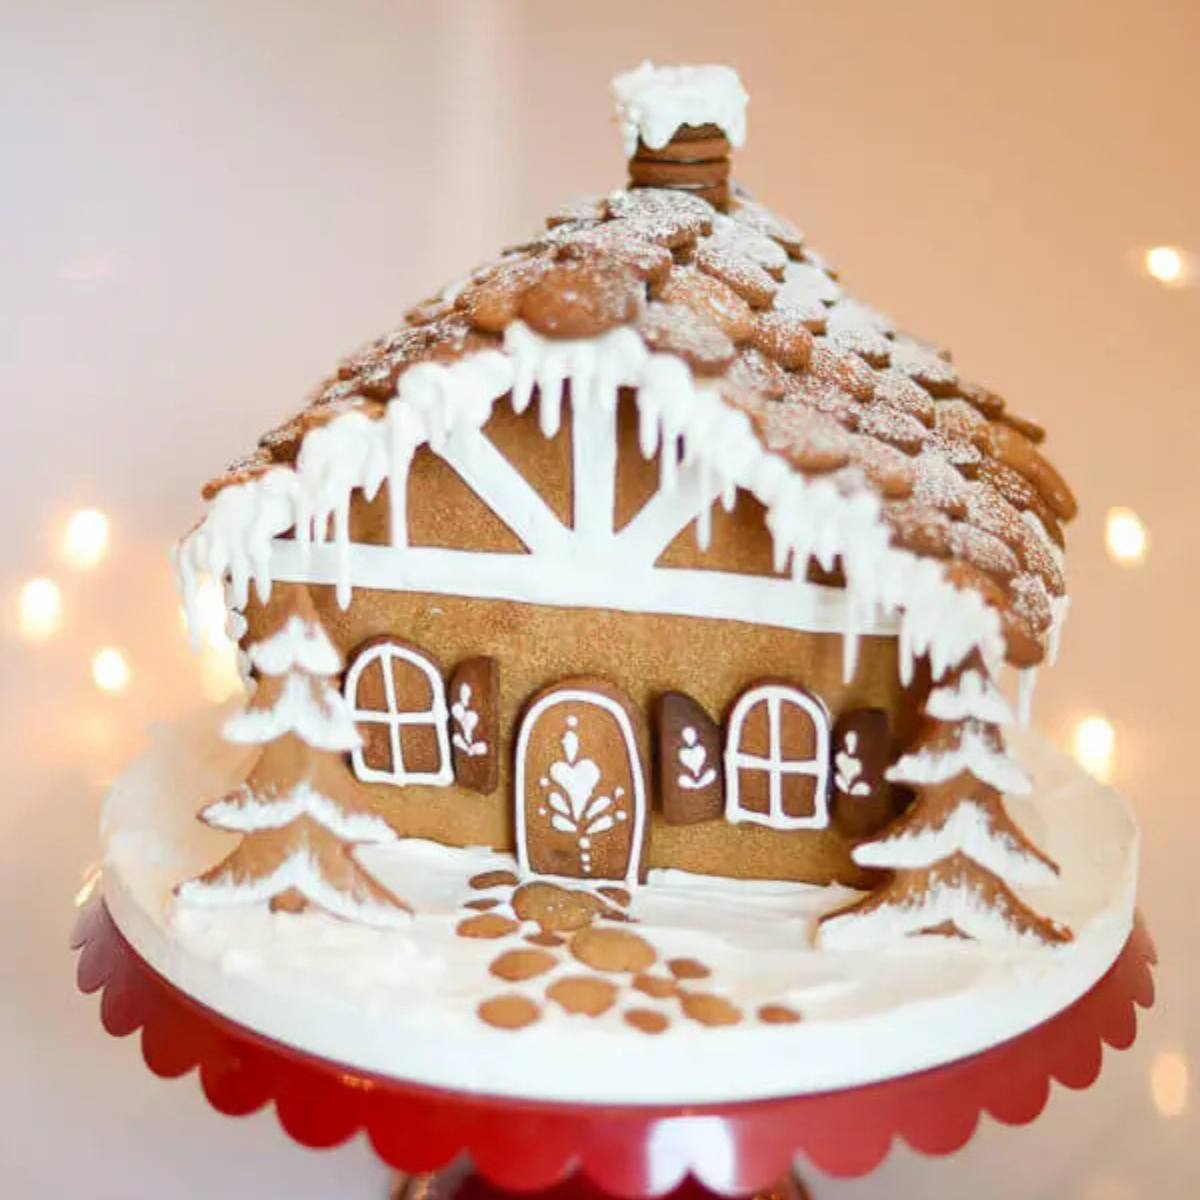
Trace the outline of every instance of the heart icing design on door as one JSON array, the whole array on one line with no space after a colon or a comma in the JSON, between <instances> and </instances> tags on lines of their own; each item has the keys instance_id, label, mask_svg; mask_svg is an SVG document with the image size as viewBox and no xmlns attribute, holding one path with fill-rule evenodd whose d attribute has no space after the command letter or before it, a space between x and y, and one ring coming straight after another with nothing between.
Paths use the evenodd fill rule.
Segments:
<instances>
[{"instance_id":1,"label":"heart icing design on door","mask_svg":"<svg viewBox=\"0 0 1200 1200\"><path fill-rule=\"evenodd\" d=\"M550 778L566 793L574 819L578 823L582 819L584 810L600 779L600 768L591 759L584 759L571 763L556 760L549 768Z\"/></svg>"}]
</instances>

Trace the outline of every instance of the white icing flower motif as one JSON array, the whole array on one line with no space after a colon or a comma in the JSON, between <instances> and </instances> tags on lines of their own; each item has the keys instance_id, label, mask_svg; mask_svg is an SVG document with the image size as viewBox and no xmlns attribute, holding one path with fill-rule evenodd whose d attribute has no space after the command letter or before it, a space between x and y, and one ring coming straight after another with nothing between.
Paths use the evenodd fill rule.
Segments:
<instances>
[{"instance_id":1,"label":"white icing flower motif","mask_svg":"<svg viewBox=\"0 0 1200 1200\"><path fill-rule=\"evenodd\" d=\"M451 706L451 714L457 728L452 735L452 745L470 758L487 753L487 744L484 740L474 741L474 734L481 716L471 707L472 690L469 684L463 682L460 686L458 697Z\"/></svg>"},{"instance_id":2,"label":"white icing flower motif","mask_svg":"<svg viewBox=\"0 0 1200 1200\"><path fill-rule=\"evenodd\" d=\"M585 873L591 873L591 838L612 830L617 823L627 819L626 811L617 806L624 793L624 788L616 787L611 795L595 794L601 782L601 770L593 760L579 757L580 741L577 730L578 718L572 716L567 718L567 727L560 740L565 757L549 765L549 778L540 781L545 788L555 784L558 790L551 790L547 797L551 826L558 832L576 834L580 853L580 861Z\"/></svg>"},{"instance_id":3,"label":"white icing flower motif","mask_svg":"<svg viewBox=\"0 0 1200 1200\"><path fill-rule=\"evenodd\" d=\"M845 795L863 796L869 795L871 790L869 783L862 777L862 762L855 756L858 748L858 736L856 731L851 730L846 733L842 748L835 756L835 781L837 789Z\"/></svg>"},{"instance_id":4,"label":"white icing flower motif","mask_svg":"<svg viewBox=\"0 0 1200 1200\"><path fill-rule=\"evenodd\" d=\"M700 744L696 730L690 726L685 726L681 731L682 743L677 752L678 758L685 770L677 776L677 784L684 790L701 790L712 784L716 778L715 768L706 767L707 754L704 746Z\"/></svg>"}]
</instances>

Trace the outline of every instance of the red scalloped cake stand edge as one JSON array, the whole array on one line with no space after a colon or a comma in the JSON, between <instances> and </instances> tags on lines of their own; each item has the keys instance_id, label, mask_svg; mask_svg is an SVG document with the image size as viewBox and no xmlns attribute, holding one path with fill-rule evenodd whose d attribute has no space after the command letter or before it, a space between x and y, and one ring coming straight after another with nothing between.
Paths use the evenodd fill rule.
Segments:
<instances>
[{"instance_id":1,"label":"red scalloped cake stand edge","mask_svg":"<svg viewBox=\"0 0 1200 1200\"><path fill-rule=\"evenodd\" d=\"M1073 1090L1089 1087L1099 1075L1104 1045L1126 1049L1136 1036L1136 1008L1153 1004L1154 945L1139 915L1122 953L1101 980L1075 1003L1037 1028L975 1056L917 1074L838 1092L724 1105L623 1107L524 1101L423 1087L351 1069L292 1049L231 1022L188 997L156 973L123 938L98 894L78 915L71 943L78 950L77 985L85 994L101 990L101 1021L110 1034L120 1038L141 1029L142 1054L149 1069L161 1077L178 1077L199 1066L201 1086L212 1107L228 1115L245 1115L273 1101L280 1124L290 1137L308 1147L332 1147L364 1129L380 1158L407 1175L438 1172L467 1152L476 1170L496 1187L516 1191L547 1190L581 1172L604 1194L638 1198L668 1194L691 1176L716 1193L733 1194L771 1189L802 1152L821 1171L837 1176L862 1176L878 1166L897 1137L924 1154L948 1155L969 1141L983 1112L1006 1124L1028 1124L1043 1110L1054 1078Z\"/></svg>"}]
</instances>

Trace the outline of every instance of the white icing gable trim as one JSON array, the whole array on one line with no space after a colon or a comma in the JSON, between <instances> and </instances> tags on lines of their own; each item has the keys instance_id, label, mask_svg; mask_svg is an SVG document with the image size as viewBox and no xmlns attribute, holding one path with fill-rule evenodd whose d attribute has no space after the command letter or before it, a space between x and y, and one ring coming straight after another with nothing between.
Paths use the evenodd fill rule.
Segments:
<instances>
[{"instance_id":1,"label":"white icing gable trim","mask_svg":"<svg viewBox=\"0 0 1200 1200\"><path fill-rule=\"evenodd\" d=\"M729 618L846 634L845 673L853 674L859 633L899 633L902 679L909 682L916 659L928 653L936 678L977 647L991 668L1003 660L1004 644L998 615L973 591L958 589L947 580L945 564L890 545L877 496L869 488L847 495L826 478L807 479L761 445L745 414L727 405L713 387L695 381L682 359L649 351L635 331L623 327L586 341L549 340L516 323L506 331L505 351L486 351L450 365L423 363L405 372L382 419L350 411L306 435L294 469L281 467L218 493L204 521L179 547L177 563L185 600L192 611L201 576L229 577L234 607L244 607L252 580L264 600L274 578L333 584L344 608L356 586L420 590L546 603ZM531 553L507 555L407 547L404 502L408 467L418 445L439 453L524 541ZM552 437L563 418L562 390L571 382L575 464L574 529L563 525L534 490L481 432L497 399L511 392L514 409L524 411L537 387L539 427ZM778 569L792 571L792 580L654 567L664 547L694 519L704 541L712 502L732 503L740 487L765 505ZM621 531L613 529L617 396L621 386L635 389L642 452L659 455L661 488ZM392 502L392 547L350 544L349 501L357 488L371 498L386 481ZM810 556L829 569L840 558L847 589L819 588L803 579Z\"/></svg>"}]
</instances>

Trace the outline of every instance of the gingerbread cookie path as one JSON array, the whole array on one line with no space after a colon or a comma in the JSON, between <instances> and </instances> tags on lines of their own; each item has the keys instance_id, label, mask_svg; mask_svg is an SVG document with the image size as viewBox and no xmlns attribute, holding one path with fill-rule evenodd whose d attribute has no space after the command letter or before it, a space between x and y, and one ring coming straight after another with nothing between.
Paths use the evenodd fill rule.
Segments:
<instances>
[{"instance_id":1,"label":"gingerbread cookie path","mask_svg":"<svg viewBox=\"0 0 1200 1200\"><path fill-rule=\"evenodd\" d=\"M954 939L915 939L884 955L813 950L808 940L811 921L848 898L848 889L717 879L656 870L633 897L616 883L579 887L517 878L511 856L490 851L454 849L415 839L361 849L364 865L386 885L401 889L416 913L408 925L387 931L354 925L318 913L272 914L265 907L222 911L171 905L171 886L229 846L230 836L194 821L197 802L245 772L244 754L220 741L209 717L192 728L167 728L111 794L105 813L105 896L120 930L151 965L182 990L237 1022L298 1048L358 1067L427 1084L533 1098L609 1102L713 1102L826 1090L922 1069L981 1049L1038 1024L1085 992L1114 960L1131 929L1136 879L1136 833L1124 802L1032 736L1020 748L1040 779L1037 795L1020 805L1020 819L1062 864L1061 883L1038 898L1048 913L1077 930L1069 947L995 950ZM1071 834L1083 824L1093 832L1085 848Z\"/></svg>"}]
</instances>

